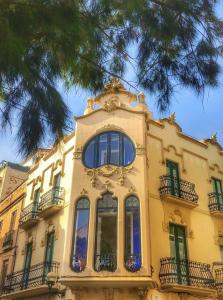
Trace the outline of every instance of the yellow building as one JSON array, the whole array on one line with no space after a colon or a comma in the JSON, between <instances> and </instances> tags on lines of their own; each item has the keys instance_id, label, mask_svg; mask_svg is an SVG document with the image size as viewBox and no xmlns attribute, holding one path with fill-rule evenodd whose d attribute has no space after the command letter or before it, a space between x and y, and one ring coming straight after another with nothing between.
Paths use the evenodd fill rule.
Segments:
<instances>
[{"instance_id":1,"label":"yellow building","mask_svg":"<svg viewBox=\"0 0 223 300\"><path fill-rule=\"evenodd\" d=\"M0 291L3 292L5 282L7 274L9 274L13 272L16 255L17 239L18 235L19 221L20 215L23 205L23 201L25 197L25 191L26 187L25 183L23 183L19 186L12 192L7 196L1 200L0 205L0 268L1 272L0 277Z\"/></svg>"},{"instance_id":2,"label":"yellow building","mask_svg":"<svg viewBox=\"0 0 223 300\"><path fill-rule=\"evenodd\" d=\"M24 208L20 217L20 228L17 241L17 254L13 272L6 278L3 299L56 299L60 296L67 300L119 300L123 299L134 300L223 299L223 195L221 183L223 176L223 163L222 150L215 136L203 141L198 141L184 134L175 119L175 115L156 121L149 111L142 93L135 95L127 91L118 80L112 80L96 98L89 99L87 107L83 116L76 118L76 130L43 156L30 171Z\"/></svg>"}]
</instances>

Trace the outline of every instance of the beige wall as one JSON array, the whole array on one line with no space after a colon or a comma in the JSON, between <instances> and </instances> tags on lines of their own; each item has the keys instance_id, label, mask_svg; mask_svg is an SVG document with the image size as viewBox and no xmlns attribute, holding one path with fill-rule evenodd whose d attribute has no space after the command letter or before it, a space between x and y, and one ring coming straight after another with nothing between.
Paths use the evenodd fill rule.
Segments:
<instances>
[{"instance_id":1,"label":"beige wall","mask_svg":"<svg viewBox=\"0 0 223 300\"><path fill-rule=\"evenodd\" d=\"M139 299L137 287L152 287L147 296L146 300L194 300L199 298L189 296L185 296L175 293L167 293L160 290L159 276L160 258L170 256L169 234L168 230L169 222L185 225L187 229L187 240L189 259L211 264L220 260L219 243L219 235L223 230L223 219L211 216L208 207L208 193L212 191L211 176L223 179L223 160L218 145L214 140L199 142L183 134L173 117L154 122L151 112L148 112L142 96L138 98L136 107L131 107L131 103L136 97L121 88L120 93L105 91L94 100L98 107L97 111L89 104L85 115L76 119L76 130L74 134L64 140L50 152L45 155L31 171L27 183L27 195L25 201L25 207L33 202L33 195L36 188L41 188L41 196L52 187L52 179L58 172L62 172L61 186L65 188L65 204L64 209L48 219L40 219L39 223L28 230L20 229L18 240L18 253L14 271L22 270L25 256L25 248L28 241L32 239L34 247L32 265L43 262L44 258L46 242L46 232L53 226L56 236L54 259L60 262L60 282L67 287L66 299L78 300L97 299L115 300L128 299ZM107 189L118 199L118 264L117 269L114 273L102 272L96 273L93 268L96 221L96 202ZM110 130L122 131L130 137L136 147L136 157L131 166L127 168L101 167L100 171L86 169L82 161L83 149L86 143L96 134ZM142 268L136 273L127 272L124 267L124 201L128 195L137 195L140 201L141 220ZM199 197L198 206L194 208L183 207L180 203L170 203L160 199L159 191L160 183L160 176L166 174L166 159L176 161L179 165L181 178L195 184L196 193ZM90 211L87 265L84 271L80 273L76 273L71 270L70 266L75 210L75 204L83 195L90 199ZM120 181L123 170L125 176ZM152 265L154 273L150 274Z\"/></svg>"}]
</instances>

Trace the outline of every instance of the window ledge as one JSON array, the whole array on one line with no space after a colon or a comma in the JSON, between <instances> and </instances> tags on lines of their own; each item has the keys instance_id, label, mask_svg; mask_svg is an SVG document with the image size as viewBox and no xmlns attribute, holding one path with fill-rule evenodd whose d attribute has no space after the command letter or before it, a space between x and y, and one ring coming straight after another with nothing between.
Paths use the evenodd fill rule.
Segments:
<instances>
[{"instance_id":1,"label":"window ledge","mask_svg":"<svg viewBox=\"0 0 223 300\"><path fill-rule=\"evenodd\" d=\"M170 203L179 204L182 206L190 208L195 208L199 205L198 204L190 201L173 195L167 194L165 195L160 196L162 201L165 201Z\"/></svg>"},{"instance_id":2,"label":"window ledge","mask_svg":"<svg viewBox=\"0 0 223 300\"><path fill-rule=\"evenodd\" d=\"M216 295L216 290L204 287L199 287L191 286L176 284L163 284L165 285L161 285L161 291L169 292L182 293L187 293L196 296L209 297L214 297L212 296Z\"/></svg>"}]
</instances>

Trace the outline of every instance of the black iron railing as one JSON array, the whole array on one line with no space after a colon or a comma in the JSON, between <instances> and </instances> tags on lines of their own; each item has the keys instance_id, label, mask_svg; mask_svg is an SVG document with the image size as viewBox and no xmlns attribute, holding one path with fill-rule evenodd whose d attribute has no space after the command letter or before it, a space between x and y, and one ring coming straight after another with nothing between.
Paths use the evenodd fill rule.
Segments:
<instances>
[{"instance_id":1,"label":"black iron railing","mask_svg":"<svg viewBox=\"0 0 223 300\"><path fill-rule=\"evenodd\" d=\"M81 272L85 269L86 265L86 260L87 260L86 256L76 255L74 255L72 261L72 267L75 272Z\"/></svg>"},{"instance_id":2,"label":"black iron railing","mask_svg":"<svg viewBox=\"0 0 223 300\"><path fill-rule=\"evenodd\" d=\"M160 177L160 186L159 190L161 196L167 195L171 195L179 197L192 203L197 204L198 200L198 196L195 191L195 186L194 184L178 178L177 177L173 177L169 175L164 175Z\"/></svg>"},{"instance_id":3,"label":"black iron railing","mask_svg":"<svg viewBox=\"0 0 223 300\"><path fill-rule=\"evenodd\" d=\"M30 220L31 219L36 219L37 217L38 207L38 203L34 202L30 204L22 210L20 218L20 223L19 221L20 225L21 225Z\"/></svg>"},{"instance_id":4,"label":"black iron railing","mask_svg":"<svg viewBox=\"0 0 223 300\"><path fill-rule=\"evenodd\" d=\"M137 254L130 254L125 256L125 267L128 271L132 272L136 272L140 270L141 266L141 255Z\"/></svg>"},{"instance_id":5,"label":"black iron railing","mask_svg":"<svg viewBox=\"0 0 223 300\"><path fill-rule=\"evenodd\" d=\"M5 282L4 289L4 293L10 293L16 291L21 290L46 284L46 279L47 273L51 272L55 272L58 275L59 262L53 262L50 264L42 263L34 265L28 269L24 269L22 270L8 275Z\"/></svg>"},{"instance_id":6,"label":"black iron railing","mask_svg":"<svg viewBox=\"0 0 223 300\"><path fill-rule=\"evenodd\" d=\"M200 287L213 289L215 288L214 279L209 264L186 260L185 259L177 261L174 257L168 257L166 258L162 258L160 261L161 264L159 276L161 285L169 284L167 285L176 284L180 284L184 285Z\"/></svg>"},{"instance_id":7,"label":"black iron railing","mask_svg":"<svg viewBox=\"0 0 223 300\"><path fill-rule=\"evenodd\" d=\"M42 211L49 207L49 206L54 205L63 205L64 201L64 198L65 192L64 188L60 187L55 187L53 188L44 194L42 196L38 207L39 211Z\"/></svg>"},{"instance_id":8,"label":"black iron railing","mask_svg":"<svg viewBox=\"0 0 223 300\"><path fill-rule=\"evenodd\" d=\"M8 248L12 246L13 242L13 236L14 232L15 231L11 230L5 234L3 241L2 247L4 248Z\"/></svg>"},{"instance_id":9,"label":"black iron railing","mask_svg":"<svg viewBox=\"0 0 223 300\"><path fill-rule=\"evenodd\" d=\"M223 194L218 194L220 193L213 192L208 194L209 198L209 205L208 205L211 212L213 212L218 211L223 212Z\"/></svg>"},{"instance_id":10,"label":"black iron railing","mask_svg":"<svg viewBox=\"0 0 223 300\"><path fill-rule=\"evenodd\" d=\"M218 293L223 293L223 263L217 263L213 264L215 276L215 286L217 290Z\"/></svg>"},{"instance_id":11,"label":"black iron railing","mask_svg":"<svg viewBox=\"0 0 223 300\"><path fill-rule=\"evenodd\" d=\"M116 270L117 266L117 259L116 255L112 254L101 254L99 255L95 255L95 271L99 272L101 271L105 271L114 272Z\"/></svg>"}]
</instances>

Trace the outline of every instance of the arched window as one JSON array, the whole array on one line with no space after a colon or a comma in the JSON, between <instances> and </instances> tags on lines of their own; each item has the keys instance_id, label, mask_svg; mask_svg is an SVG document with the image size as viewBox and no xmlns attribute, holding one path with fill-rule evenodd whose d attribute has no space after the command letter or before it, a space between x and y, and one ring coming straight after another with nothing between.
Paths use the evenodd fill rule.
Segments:
<instances>
[{"instance_id":1,"label":"arched window","mask_svg":"<svg viewBox=\"0 0 223 300\"><path fill-rule=\"evenodd\" d=\"M111 131L109 132L102 133L96 136L88 142L84 149L84 153L83 160L85 166L89 168L96 168L107 164L121 166L126 166L132 163L135 157L135 148L133 142L124 134L119 132Z\"/></svg>"},{"instance_id":2,"label":"arched window","mask_svg":"<svg viewBox=\"0 0 223 300\"><path fill-rule=\"evenodd\" d=\"M89 200L86 198L82 198L77 202L76 207L76 214L75 221L74 234L74 238L72 256L71 266L72 268L75 272L79 272L83 271L86 265L87 255L88 234L89 214L89 206L90 208Z\"/></svg>"},{"instance_id":3,"label":"arched window","mask_svg":"<svg viewBox=\"0 0 223 300\"><path fill-rule=\"evenodd\" d=\"M138 198L134 196L131 196L126 199L125 206L125 266L127 270L131 272L135 272L139 270L141 267L141 249L140 226L140 206Z\"/></svg>"},{"instance_id":4,"label":"arched window","mask_svg":"<svg viewBox=\"0 0 223 300\"><path fill-rule=\"evenodd\" d=\"M111 193L108 192L103 195L102 199L99 199L97 203L97 217L96 238L95 257L94 266L96 271L108 271L112 272L116 270L117 262L116 254L117 252L117 213L118 209L117 204L117 200L113 198Z\"/></svg>"}]
</instances>

